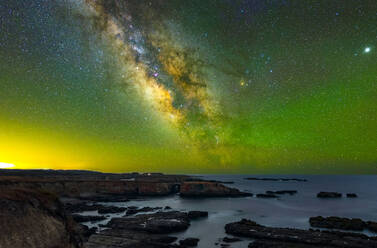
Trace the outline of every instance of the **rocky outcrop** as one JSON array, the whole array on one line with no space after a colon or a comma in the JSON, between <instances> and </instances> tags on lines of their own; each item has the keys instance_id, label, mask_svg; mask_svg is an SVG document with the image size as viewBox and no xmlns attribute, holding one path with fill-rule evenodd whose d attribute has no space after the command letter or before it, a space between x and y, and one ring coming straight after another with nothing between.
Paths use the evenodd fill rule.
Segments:
<instances>
[{"instance_id":1,"label":"rocky outcrop","mask_svg":"<svg viewBox=\"0 0 377 248\"><path fill-rule=\"evenodd\" d=\"M252 194L250 193L242 192L237 189L224 186L223 184L211 182L197 182L191 181L193 182L183 182L181 185L180 192L180 196L185 197L235 197L248 196L252 196Z\"/></svg>"},{"instance_id":2,"label":"rocky outcrop","mask_svg":"<svg viewBox=\"0 0 377 248\"><path fill-rule=\"evenodd\" d=\"M113 229L121 229L137 231L141 231L151 233L159 234L168 233L186 230L189 227L190 223L187 213L175 211L171 211L167 212L159 212L152 214L143 214L137 215L133 217L123 218L113 218L106 226Z\"/></svg>"},{"instance_id":3,"label":"rocky outcrop","mask_svg":"<svg viewBox=\"0 0 377 248\"><path fill-rule=\"evenodd\" d=\"M175 247L176 248L181 246L170 244L177 240L177 238L170 236L158 234L153 234L120 229L108 229L103 231L99 234L92 235L87 243L85 243L84 248L171 248Z\"/></svg>"},{"instance_id":4,"label":"rocky outcrop","mask_svg":"<svg viewBox=\"0 0 377 248\"><path fill-rule=\"evenodd\" d=\"M85 240L84 234L88 229L74 222L70 216L66 215L63 206L54 195L47 193L26 189L22 189L0 188L0 227L1 231L0 240L0 247L25 248L23 247L34 248L73 248L80 247Z\"/></svg>"},{"instance_id":5,"label":"rocky outcrop","mask_svg":"<svg viewBox=\"0 0 377 248\"><path fill-rule=\"evenodd\" d=\"M353 193L348 193L346 194L347 198L357 198L357 194Z\"/></svg>"},{"instance_id":6,"label":"rocky outcrop","mask_svg":"<svg viewBox=\"0 0 377 248\"><path fill-rule=\"evenodd\" d=\"M171 244L178 239L167 234L169 234L185 230L190 226L190 219L187 212L170 211L168 212L160 212L149 214L142 214L130 217L114 218L105 226L110 229L108 229L96 234L92 235L89 240L85 245L85 248L121 248L160 248L187 247L191 244L197 243L200 240L193 239L180 241L181 245L175 244Z\"/></svg>"},{"instance_id":7,"label":"rocky outcrop","mask_svg":"<svg viewBox=\"0 0 377 248\"><path fill-rule=\"evenodd\" d=\"M250 243L249 247L298 247L302 248L319 247L336 248L334 247L351 248L362 248L366 247L375 248L377 247L377 239L362 234L343 232L334 232L315 230L305 230L289 228L279 228L262 226L253 221L244 219L238 222L230 223L225 226L226 233L234 235L252 238L258 240L254 243Z\"/></svg>"},{"instance_id":8,"label":"rocky outcrop","mask_svg":"<svg viewBox=\"0 0 377 248\"><path fill-rule=\"evenodd\" d=\"M318 198L341 198L342 196L342 194L337 192L319 192L317 195Z\"/></svg>"},{"instance_id":9,"label":"rocky outcrop","mask_svg":"<svg viewBox=\"0 0 377 248\"><path fill-rule=\"evenodd\" d=\"M357 218L348 219L350 218L333 217L335 216L327 217L318 216L316 217L311 217L309 220L311 226L316 227L334 229L348 230L361 231L365 229L369 229L371 231L376 232L377 230L373 227L377 227L377 222L367 221L367 222Z\"/></svg>"}]
</instances>

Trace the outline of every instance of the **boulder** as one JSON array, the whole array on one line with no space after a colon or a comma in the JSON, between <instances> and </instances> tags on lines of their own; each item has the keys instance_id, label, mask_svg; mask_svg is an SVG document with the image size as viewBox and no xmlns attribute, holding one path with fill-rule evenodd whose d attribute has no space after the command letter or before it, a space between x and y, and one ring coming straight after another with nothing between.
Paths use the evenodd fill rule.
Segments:
<instances>
[{"instance_id":1,"label":"boulder","mask_svg":"<svg viewBox=\"0 0 377 248\"><path fill-rule=\"evenodd\" d=\"M192 247L196 247L198 245L199 239L197 238L187 238L179 241L180 245L185 246Z\"/></svg>"}]
</instances>

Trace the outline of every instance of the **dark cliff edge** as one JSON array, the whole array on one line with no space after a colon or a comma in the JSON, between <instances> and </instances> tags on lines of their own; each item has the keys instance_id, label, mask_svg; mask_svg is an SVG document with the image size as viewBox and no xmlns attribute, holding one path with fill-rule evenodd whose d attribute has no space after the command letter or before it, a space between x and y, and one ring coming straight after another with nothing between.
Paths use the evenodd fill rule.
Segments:
<instances>
[{"instance_id":1,"label":"dark cliff edge","mask_svg":"<svg viewBox=\"0 0 377 248\"><path fill-rule=\"evenodd\" d=\"M1 229L0 242L0 247L6 247L19 248L23 247L34 248L43 248L48 247L63 248L74 248L81 247L86 240L84 236L87 228L74 222L71 216L66 214L63 206L55 195L43 191L6 187L8 188L0 188L0 225Z\"/></svg>"}]
</instances>

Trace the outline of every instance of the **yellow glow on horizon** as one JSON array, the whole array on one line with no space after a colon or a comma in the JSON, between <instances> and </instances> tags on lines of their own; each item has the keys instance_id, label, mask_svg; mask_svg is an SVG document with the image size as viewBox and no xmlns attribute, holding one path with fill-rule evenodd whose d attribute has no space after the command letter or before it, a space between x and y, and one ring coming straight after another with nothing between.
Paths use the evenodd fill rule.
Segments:
<instances>
[{"instance_id":1,"label":"yellow glow on horizon","mask_svg":"<svg viewBox=\"0 0 377 248\"><path fill-rule=\"evenodd\" d=\"M15 165L10 163L8 163L0 162L0 169L3 169L15 167Z\"/></svg>"}]
</instances>

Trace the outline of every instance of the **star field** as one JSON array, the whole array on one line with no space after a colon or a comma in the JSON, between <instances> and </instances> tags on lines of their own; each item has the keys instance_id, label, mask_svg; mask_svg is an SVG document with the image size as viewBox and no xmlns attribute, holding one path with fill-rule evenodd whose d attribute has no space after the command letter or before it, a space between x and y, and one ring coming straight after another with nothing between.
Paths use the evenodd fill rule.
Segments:
<instances>
[{"instance_id":1,"label":"star field","mask_svg":"<svg viewBox=\"0 0 377 248\"><path fill-rule=\"evenodd\" d=\"M36 168L91 169L106 171L146 171L215 173L375 173L377 158L377 6L374 0L342 1L247 0L201 1L80 0L52 1L43 0L21 1L6 0L0 3L0 148L0 163L14 164L16 168Z\"/></svg>"}]
</instances>

